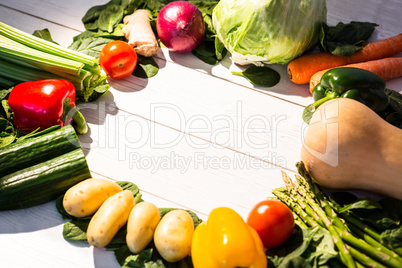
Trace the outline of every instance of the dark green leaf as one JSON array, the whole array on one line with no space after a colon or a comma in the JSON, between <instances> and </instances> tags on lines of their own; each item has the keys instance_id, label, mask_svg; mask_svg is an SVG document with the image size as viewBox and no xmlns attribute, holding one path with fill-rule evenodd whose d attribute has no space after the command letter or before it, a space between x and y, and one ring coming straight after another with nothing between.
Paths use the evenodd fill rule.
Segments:
<instances>
[{"instance_id":1,"label":"dark green leaf","mask_svg":"<svg viewBox=\"0 0 402 268\"><path fill-rule=\"evenodd\" d=\"M329 26L324 23L322 25L319 37L320 43L320 49L323 51L327 51L340 56L349 56L353 55L356 51L361 49L367 42L368 38L370 37L374 30L377 24L368 22L361 22L353 21L347 24L340 22L335 26Z\"/></svg>"},{"instance_id":2,"label":"dark green leaf","mask_svg":"<svg viewBox=\"0 0 402 268\"><path fill-rule=\"evenodd\" d=\"M137 55L137 65L135 69L132 74L137 77L144 78L150 78L154 76L158 73L159 69L158 65L152 57L146 57L139 55Z\"/></svg>"},{"instance_id":3,"label":"dark green leaf","mask_svg":"<svg viewBox=\"0 0 402 268\"><path fill-rule=\"evenodd\" d=\"M13 112L10 107L8 103L8 100L4 99L2 100L1 101L1 114L5 116L5 118L11 121L13 116Z\"/></svg>"},{"instance_id":4,"label":"dark green leaf","mask_svg":"<svg viewBox=\"0 0 402 268\"><path fill-rule=\"evenodd\" d=\"M263 66L253 66L255 65L248 67L245 71L241 72L232 72L232 74L242 76L246 78L253 84L258 86L267 87L271 87L276 85L280 80L280 76L278 72L269 67Z\"/></svg>"},{"instance_id":5,"label":"dark green leaf","mask_svg":"<svg viewBox=\"0 0 402 268\"><path fill-rule=\"evenodd\" d=\"M12 123L8 120L0 115L0 148L4 147L14 142L16 138L17 134Z\"/></svg>"},{"instance_id":6,"label":"dark green leaf","mask_svg":"<svg viewBox=\"0 0 402 268\"><path fill-rule=\"evenodd\" d=\"M402 115L402 94L401 94L398 92L387 88L383 91L389 96L390 101L390 105L394 111Z\"/></svg>"},{"instance_id":7,"label":"dark green leaf","mask_svg":"<svg viewBox=\"0 0 402 268\"><path fill-rule=\"evenodd\" d=\"M92 37L82 38L77 38L77 40L72 43L69 47L70 49L98 58L101 51L104 46L111 41L114 41L111 39L101 37L97 37L91 36Z\"/></svg>"},{"instance_id":8,"label":"dark green leaf","mask_svg":"<svg viewBox=\"0 0 402 268\"><path fill-rule=\"evenodd\" d=\"M33 34L33 35L45 40L49 41L53 43L58 44L52 39L50 31L46 28L45 29L39 30L35 30Z\"/></svg>"},{"instance_id":9,"label":"dark green leaf","mask_svg":"<svg viewBox=\"0 0 402 268\"><path fill-rule=\"evenodd\" d=\"M384 242L388 244L392 245L393 248L402 248L402 226L400 226L393 229L388 229L381 233L381 237Z\"/></svg>"},{"instance_id":10,"label":"dark green leaf","mask_svg":"<svg viewBox=\"0 0 402 268\"><path fill-rule=\"evenodd\" d=\"M291 237L281 246L267 251L267 254L269 262L269 267L333 267L334 263L338 263L338 253L335 248L331 235L323 228L308 228L306 229L297 229Z\"/></svg>"},{"instance_id":11,"label":"dark green leaf","mask_svg":"<svg viewBox=\"0 0 402 268\"><path fill-rule=\"evenodd\" d=\"M100 30L106 31L110 33L112 33L117 25L122 21L124 15L124 11L122 7L119 5L109 5L106 9L102 10L99 16L98 21L98 26Z\"/></svg>"},{"instance_id":12,"label":"dark green leaf","mask_svg":"<svg viewBox=\"0 0 402 268\"><path fill-rule=\"evenodd\" d=\"M201 12L206 14L210 16L212 16L213 9L214 9L217 4L218 4L219 0L212 0L208 1L202 0L198 0L200 1L187 1L195 5Z\"/></svg>"},{"instance_id":13,"label":"dark green leaf","mask_svg":"<svg viewBox=\"0 0 402 268\"><path fill-rule=\"evenodd\" d=\"M386 199L379 201L374 200L366 198L364 199L358 199L357 201L344 205L339 210L340 213L346 213L346 215L353 215L363 221L372 224L376 228L381 231L401 225L401 219L402 201L394 199ZM385 206L386 208L382 207Z\"/></svg>"},{"instance_id":14,"label":"dark green leaf","mask_svg":"<svg viewBox=\"0 0 402 268\"><path fill-rule=\"evenodd\" d=\"M139 193L139 189L138 186L131 182L127 181L117 181L116 183L124 190L130 190L133 194L134 196L138 194Z\"/></svg>"},{"instance_id":15,"label":"dark green leaf","mask_svg":"<svg viewBox=\"0 0 402 268\"><path fill-rule=\"evenodd\" d=\"M114 40L119 39L124 39L125 37L123 31L124 24L120 23L114 28L113 32L107 32L99 30L95 33L92 34L97 37L109 38Z\"/></svg>"},{"instance_id":16,"label":"dark green leaf","mask_svg":"<svg viewBox=\"0 0 402 268\"><path fill-rule=\"evenodd\" d=\"M10 89L6 89L0 90L0 103L1 101L0 110L0 115L4 117L5 118L10 118L10 114L9 116L10 111L8 103L8 97L12 89L13 88L8 88Z\"/></svg>"},{"instance_id":17,"label":"dark green leaf","mask_svg":"<svg viewBox=\"0 0 402 268\"><path fill-rule=\"evenodd\" d=\"M82 19L82 22L85 24L89 23L94 22L98 19L102 11L105 10L108 6L113 5L118 5L122 2L119 0L112 0L107 3L103 5L99 5L91 7L86 13Z\"/></svg>"},{"instance_id":18,"label":"dark green leaf","mask_svg":"<svg viewBox=\"0 0 402 268\"><path fill-rule=\"evenodd\" d=\"M85 221L81 220L74 220L70 222L66 222L63 227L63 236L66 240L77 241L86 241L87 238L86 233L89 224L89 220Z\"/></svg>"}]
</instances>

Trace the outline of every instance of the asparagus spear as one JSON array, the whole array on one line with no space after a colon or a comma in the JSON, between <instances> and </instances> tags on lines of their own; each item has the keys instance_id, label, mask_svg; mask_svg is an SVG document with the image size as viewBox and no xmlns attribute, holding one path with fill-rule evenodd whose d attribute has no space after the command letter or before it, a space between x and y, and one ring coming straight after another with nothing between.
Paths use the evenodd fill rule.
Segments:
<instances>
[{"instance_id":1,"label":"asparagus spear","mask_svg":"<svg viewBox=\"0 0 402 268\"><path fill-rule=\"evenodd\" d=\"M296 165L301 176L296 176L296 187L303 195L307 196L307 200L314 202L313 197L318 201L325 211L328 217L332 218L335 225L340 235L345 242L354 246L354 247L364 251L373 258L391 267L402 267L402 259L396 253L389 249L369 235L365 234L360 229L354 228L353 230L358 234L359 238L356 237L351 234L349 228L340 219L330 203L321 191L305 168L304 164L301 162Z\"/></svg>"},{"instance_id":2,"label":"asparagus spear","mask_svg":"<svg viewBox=\"0 0 402 268\"><path fill-rule=\"evenodd\" d=\"M356 267L356 264L348 249L346 247L343 241L340 237L338 233L333 224L333 221L329 218L327 216L321 207L315 202L311 199L305 196L295 195L291 193L294 189L290 179L285 172L282 172L282 177L287 187L289 192L294 198L299 199L300 203L304 203L306 201L317 214L325 226L332 236L335 244L339 251L341 259L347 267Z\"/></svg>"},{"instance_id":3,"label":"asparagus spear","mask_svg":"<svg viewBox=\"0 0 402 268\"><path fill-rule=\"evenodd\" d=\"M307 225L311 227L319 227L324 228L323 223L319 224L316 220L314 216L308 214L312 212L307 213L301 208L300 203L304 201L300 200L295 200L289 195L288 191L285 187L281 187L273 190L273 194L277 196L279 200L280 200L293 210L300 219L303 222ZM385 266L374 260L358 250L348 245L347 247L353 257L353 258L357 260L356 265L358 267L367 267L380 268L384 268Z\"/></svg>"}]
</instances>

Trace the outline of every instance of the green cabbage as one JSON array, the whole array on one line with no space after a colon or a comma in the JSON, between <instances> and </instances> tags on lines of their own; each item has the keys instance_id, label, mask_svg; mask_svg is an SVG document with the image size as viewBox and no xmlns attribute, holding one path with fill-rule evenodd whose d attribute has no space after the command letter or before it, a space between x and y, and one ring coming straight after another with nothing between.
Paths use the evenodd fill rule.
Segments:
<instances>
[{"instance_id":1,"label":"green cabbage","mask_svg":"<svg viewBox=\"0 0 402 268\"><path fill-rule=\"evenodd\" d=\"M242 64L246 64L253 63L257 65L264 63L272 63L285 64L317 44L321 23L326 21L327 9L325 0L221 0L215 7L212 15L213 25L216 31L218 38L232 55L232 59L235 63Z\"/></svg>"}]
</instances>

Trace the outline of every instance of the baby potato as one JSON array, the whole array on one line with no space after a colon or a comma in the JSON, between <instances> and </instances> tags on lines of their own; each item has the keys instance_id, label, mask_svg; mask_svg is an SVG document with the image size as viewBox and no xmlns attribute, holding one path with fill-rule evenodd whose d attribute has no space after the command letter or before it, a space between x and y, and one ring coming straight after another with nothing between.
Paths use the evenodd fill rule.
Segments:
<instances>
[{"instance_id":1,"label":"baby potato","mask_svg":"<svg viewBox=\"0 0 402 268\"><path fill-rule=\"evenodd\" d=\"M177 209L169 212L162 218L160 222L157 226L154 235L154 240L155 246L159 253L166 261L171 262L176 262L186 257L190 253L193 234L194 232L194 224L192 219L189 213L181 209Z\"/></svg>"},{"instance_id":2,"label":"baby potato","mask_svg":"<svg viewBox=\"0 0 402 268\"><path fill-rule=\"evenodd\" d=\"M86 217L94 214L99 208L106 199L115 194L124 190L119 185L114 182L102 179L91 178L83 181L73 186L67 190L64 196L63 201L63 206L67 213L72 216L77 217Z\"/></svg>"},{"instance_id":3,"label":"baby potato","mask_svg":"<svg viewBox=\"0 0 402 268\"><path fill-rule=\"evenodd\" d=\"M160 220L160 212L158 208L153 204L149 202L142 202L137 204L132 210L129 216L127 224L127 229L126 242L131 252L135 254L139 253L150 243L153 238L154 232Z\"/></svg>"},{"instance_id":4,"label":"baby potato","mask_svg":"<svg viewBox=\"0 0 402 268\"><path fill-rule=\"evenodd\" d=\"M110 242L116 234L127 222L129 215L135 204L135 200L133 194L130 190L125 190L110 197L105 201L94 215L90 221L88 226L87 233L87 240L90 245L97 247L104 247L110 243Z\"/></svg>"}]
</instances>

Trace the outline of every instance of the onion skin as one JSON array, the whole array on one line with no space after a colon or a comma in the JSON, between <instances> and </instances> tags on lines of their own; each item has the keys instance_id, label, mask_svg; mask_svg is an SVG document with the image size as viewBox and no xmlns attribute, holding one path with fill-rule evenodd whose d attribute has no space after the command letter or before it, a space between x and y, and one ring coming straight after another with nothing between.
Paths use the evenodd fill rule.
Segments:
<instances>
[{"instance_id":1,"label":"onion skin","mask_svg":"<svg viewBox=\"0 0 402 268\"><path fill-rule=\"evenodd\" d=\"M156 24L158 36L163 44L171 51L182 53L190 52L196 48L200 44L204 37L205 33L205 24L201 12L194 4L184 1L176 1L170 3L163 7L158 15Z\"/></svg>"}]
</instances>

